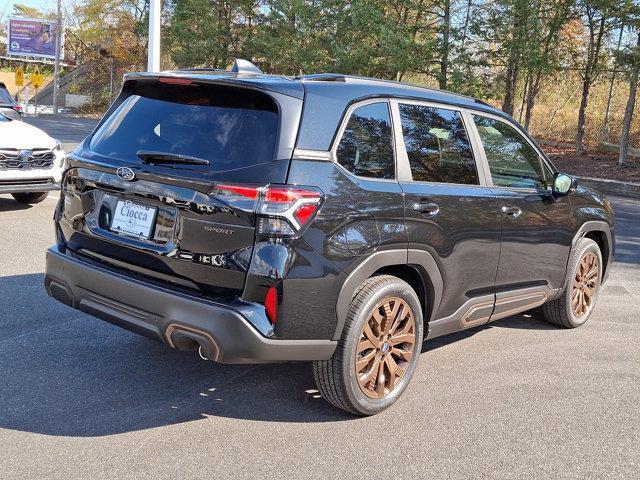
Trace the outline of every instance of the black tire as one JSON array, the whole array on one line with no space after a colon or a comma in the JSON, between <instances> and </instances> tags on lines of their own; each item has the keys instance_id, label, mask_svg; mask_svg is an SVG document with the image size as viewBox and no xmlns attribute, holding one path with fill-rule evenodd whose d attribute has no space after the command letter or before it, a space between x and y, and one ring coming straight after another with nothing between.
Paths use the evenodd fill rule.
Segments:
<instances>
[{"instance_id":1,"label":"black tire","mask_svg":"<svg viewBox=\"0 0 640 480\"><path fill-rule=\"evenodd\" d=\"M352 301L341 338L331 360L313 362L313 374L319 391L328 402L339 408L357 415L372 415L380 412L391 406L405 390L417 366L423 339L423 317L419 299L410 285L396 277L387 275L371 277L360 287ZM374 325L374 330L387 331L384 335L388 340L380 341L379 347L371 348L366 355L362 351L358 354L358 346L367 341L364 334L365 321L369 326ZM364 360L364 356L368 357L372 352L370 373L375 370L382 371L381 375L358 375L356 359ZM382 385L380 393L359 384L366 377L376 377L377 386ZM376 326L374 312L385 314L384 306L393 306L394 312L399 304L396 315L386 314L383 321ZM412 348L410 340L401 344L392 342L401 338L409 339L414 334ZM396 356L399 352L405 354L411 349L411 357L406 359ZM398 366L395 376L391 369L392 364ZM389 320L394 318L393 325L387 328ZM391 382L388 392L384 382ZM371 398L371 394L380 395L380 398ZM393 329L398 329L403 324L402 331ZM407 313L406 306L411 310ZM413 327L408 326L413 321Z\"/></svg>"},{"instance_id":2,"label":"black tire","mask_svg":"<svg viewBox=\"0 0 640 480\"><path fill-rule=\"evenodd\" d=\"M542 306L542 311L545 318L550 323L567 328L575 328L581 326L587 321L591 314L595 305L600 288L603 269L602 255L598 244L594 241L587 238L582 238L578 243L569 258L565 291L558 299L548 302ZM593 284L595 291L590 299L588 308L580 315L576 314L572 302L575 298L574 281L578 286L579 291L581 282L576 280L580 273L580 266L582 261L586 258L594 258L590 256L594 254L597 261L597 276ZM577 296L580 297L580 292L577 292Z\"/></svg>"},{"instance_id":3,"label":"black tire","mask_svg":"<svg viewBox=\"0 0 640 480\"><path fill-rule=\"evenodd\" d=\"M25 204L36 204L42 202L48 196L48 192L34 192L30 193L13 193L12 195L15 200L20 203Z\"/></svg>"}]
</instances>

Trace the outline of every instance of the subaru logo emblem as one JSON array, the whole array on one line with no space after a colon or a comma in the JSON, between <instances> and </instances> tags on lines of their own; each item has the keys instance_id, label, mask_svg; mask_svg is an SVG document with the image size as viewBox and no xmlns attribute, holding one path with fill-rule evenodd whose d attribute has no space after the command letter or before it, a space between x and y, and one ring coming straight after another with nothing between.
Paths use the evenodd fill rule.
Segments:
<instances>
[{"instance_id":1,"label":"subaru logo emblem","mask_svg":"<svg viewBox=\"0 0 640 480\"><path fill-rule=\"evenodd\" d=\"M117 176L126 181L130 181L134 180L135 176L135 172L131 169L127 167L119 167L117 170Z\"/></svg>"},{"instance_id":2,"label":"subaru logo emblem","mask_svg":"<svg viewBox=\"0 0 640 480\"><path fill-rule=\"evenodd\" d=\"M23 161L24 161L28 160L31 155L32 151L30 150L25 150L27 149L23 150L20 150L18 153L19 158Z\"/></svg>"}]
</instances>

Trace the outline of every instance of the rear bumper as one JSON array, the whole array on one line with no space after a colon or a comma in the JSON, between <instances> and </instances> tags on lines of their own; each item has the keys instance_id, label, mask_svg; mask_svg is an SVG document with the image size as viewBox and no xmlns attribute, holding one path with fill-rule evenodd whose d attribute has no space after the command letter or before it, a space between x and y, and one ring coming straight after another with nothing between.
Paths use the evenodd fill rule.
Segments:
<instances>
[{"instance_id":1,"label":"rear bumper","mask_svg":"<svg viewBox=\"0 0 640 480\"><path fill-rule=\"evenodd\" d=\"M221 363L254 363L321 360L328 359L333 355L337 342L330 340L279 340L265 337L257 331L245 317L230 305L201 299L138 281L105 269L98 268L61 252L55 245L46 252L45 288L50 296L74 308L136 333L159 340L177 349L195 349L200 345L206 357Z\"/></svg>"}]
</instances>

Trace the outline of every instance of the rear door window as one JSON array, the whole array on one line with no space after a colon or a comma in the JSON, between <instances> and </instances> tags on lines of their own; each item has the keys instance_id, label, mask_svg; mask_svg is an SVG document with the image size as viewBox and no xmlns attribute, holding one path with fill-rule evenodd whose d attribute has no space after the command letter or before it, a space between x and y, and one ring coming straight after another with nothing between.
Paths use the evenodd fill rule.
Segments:
<instances>
[{"instance_id":1,"label":"rear door window","mask_svg":"<svg viewBox=\"0 0 640 480\"><path fill-rule=\"evenodd\" d=\"M272 161L275 153L279 121L276 104L268 95L246 89L237 89L206 85L165 85L155 82L151 85L140 89L125 99L95 133L90 143L90 149L96 153L107 157L128 161L138 161L137 152L141 150L182 155L210 160L210 165L179 165L185 169L199 169L216 172L244 169Z\"/></svg>"},{"instance_id":2,"label":"rear door window","mask_svg":"<svg viewBox=\"0 0 640 480\"><path fill-rule=\"evenodd\" d=\"M414 181L434 182L460 184L478 184L478 175L475 160L469 139L459 112L430 106L407 104L399 104L403 138Z\"/></svg>"},{"instance_id":3,"label":"rear door window","mask_svg":"<svg viewBox=\"0 0 640 480\"><path fill-rule=\"evenodd\" d=\"M349 119L336 151L337 161L348 170L358 176L382 179L395 179L395 163L390 113L387 101L360 106L354 110Z\"/></svg>"}]
</instances>

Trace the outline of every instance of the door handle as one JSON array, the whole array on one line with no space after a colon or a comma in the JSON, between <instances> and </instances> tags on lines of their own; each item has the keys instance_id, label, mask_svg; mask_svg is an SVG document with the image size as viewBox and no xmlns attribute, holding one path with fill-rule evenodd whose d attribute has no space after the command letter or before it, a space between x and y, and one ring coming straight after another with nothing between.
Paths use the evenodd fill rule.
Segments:
<instances>
[{"instance_id":1,"label":"door handle","mask_svg":"<svg viewBox=\"0 0 640 480\"><path fill-rule=\"evenodd\" d=\"M522 212L521 208L516 207L508 206L502 206L501 208L501 212L511 219L516 219Z\"/></svg>"},{"instance_id":2,"label":"door handle","mask_svg":"<svg viewBox=\"0 0 640 480\"><path fill-rule=\"evenodd\" d=\"M437 204L430 202L415 202L412 207L414 211L430 216L436 216L439 212L439 207Z\"/></svg>"}]
</instances>

